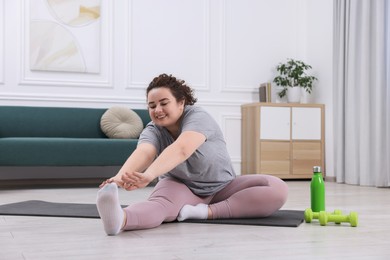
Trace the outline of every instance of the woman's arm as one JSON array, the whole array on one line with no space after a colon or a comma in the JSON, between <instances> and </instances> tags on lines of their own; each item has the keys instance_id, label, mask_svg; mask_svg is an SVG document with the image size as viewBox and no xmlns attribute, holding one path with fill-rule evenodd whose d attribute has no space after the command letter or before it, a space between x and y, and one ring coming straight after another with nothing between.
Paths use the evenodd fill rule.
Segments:
<instances>
[{"instance_id":1,"label":"woman's arm","mask_svg":"<svg viewBox=\"0 0 390 260\"><path fill-rule=\"evenodd\" d=\"M100 187L104 186L107 183L114 182L120 187L124 188L122 178L127 172L141 172L145 170L153 161L157 154L156 149L152 144L146 143L141 143L137 147L129 157L119 171L115 176L107 180L100 185Z\"/></svg>"},{"instance_id":2,"label":"woman's arm","mask_svg":"<svg viewBox=\"0 0 390 260\"><path fill-rule=\"evenodd\" d=\"M206 138L203 134L197 132L191 131L185 131L178 137L176 141L166 148L161 154L147 169L144 174L156 178L168 172L174 168L178 165L186 160L195 152L197 148L205 142Z\"/></svg>"},{"instance_id":3,"label":"woman's arm","mask_svg":"<svg viewBox=\"0 0 390 260\"><path fill-rule=\"evenodd\" d=\"M206 141L206 137L202 134L198 132L190 131L184 131L176 140L176 141L169 146L160 154L147 169L144 173L139 173L138 171L132 172L127 171L127 174L122 176L122 181L125 183L131 184L131 186L124 186L128 190L133 190L139 188L144 187L154 179L168 172L187 159L196 151L196 149Z\"/></svg>"}]
</instances>

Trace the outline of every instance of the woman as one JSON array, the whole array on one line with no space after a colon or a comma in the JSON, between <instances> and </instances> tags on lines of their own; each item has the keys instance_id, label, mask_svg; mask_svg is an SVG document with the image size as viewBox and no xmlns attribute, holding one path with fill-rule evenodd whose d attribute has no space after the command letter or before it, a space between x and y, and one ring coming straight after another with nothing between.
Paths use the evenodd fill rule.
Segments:
<instances>
[{"instance_id":1,"label":"woman","mask_svg":"<svg viewBox=\"0 0 390 260\"><path fill-rule=\"evenodd\" d=\"M101 184L97 199L97 207L104 226L105 232L109 235L116 235L122 230L131 230L151 228L159 226L162 222L182 221L186 219L206 219L256 217L264 217L270 215L283 206L287 198L288 189L286 183L277 177L265 175L248 175L236 177L221 130L215 120L202 108L194 105L197 101L193 95L193 90L182 81L170 75L163 74L153 79L147 89L147 100L149 113L152 120L145 128L140 136L138 146L125 163L116 176L112 177ZM160 179L147 201L131 205L122 209L119 203L118 194L118 186L130 191L145 187L156 178Z\"/></svg>"}]
</instances>

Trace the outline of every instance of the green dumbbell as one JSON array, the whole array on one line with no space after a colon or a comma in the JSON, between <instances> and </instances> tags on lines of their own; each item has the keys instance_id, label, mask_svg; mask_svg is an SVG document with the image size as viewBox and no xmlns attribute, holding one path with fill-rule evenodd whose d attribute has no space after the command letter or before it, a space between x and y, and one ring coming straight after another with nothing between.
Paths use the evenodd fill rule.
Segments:
<instances>
[{"instance_id":1,"label":"green dumbbell","mask_svg":"<svg viewBox=\"0 0 390 260\"><path fill-rule=\"evenodd\" d=\"M312 208L307 208L304 213L304 218L306 223L312 223L310 222L314 219L318 219L319 217L319 212L314 212L310 209ZM341 210L334 210L334 212L333 213L325 212L328 214L340 215L342 214ZM340 224L340 222L335 222L338 224Z\"/></svg>"},{"instance_id":2,"label":"green dumbbell","mask_svg":"<svg viewBox=\"0 0 390 260\"><path fill-rule=\"evenodd\" d=\"M342 222L348 222L350 223L352 227L356 227L358 223L358 215L356 212L352 212L348 215L330 215L323 211L322 210L319 214L319 221L322 226L324 226L329 222L341 223Z\"/></svg>"}]
</instances>

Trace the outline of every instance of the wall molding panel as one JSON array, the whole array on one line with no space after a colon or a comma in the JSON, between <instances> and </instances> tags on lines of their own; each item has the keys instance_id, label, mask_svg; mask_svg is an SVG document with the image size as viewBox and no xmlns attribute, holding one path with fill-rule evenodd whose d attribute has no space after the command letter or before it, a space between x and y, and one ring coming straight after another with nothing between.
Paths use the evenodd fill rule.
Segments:
<instances>
[{"instance_id":1,"label":"wall molding panel","mask_svg":"<svg viewBox=\"0 0 390 260\"><path fill-rule=\"evenodd\" d=\"M30 6L30 0L21 0L21 11L20 42L22 42L20 49L19 84L23 86L42 86L65 87L82 87L105 88L112 88L113 84L113 61L112 57L113 51L113 34L112 36L113 27L112 18L114 15L113 10L114 1L101 1L101 8L102 12L100 18L101 31L100 40L100 73L59 72L53 71L30 71L29 50L30 43L29 42Z\"/></svg>"},{"instance_id":2,"label":"wall molding panel","mask_svg":"<svg viewBox=\"0 0 390 260\"><path fill-rule=\"evenodd\" d=\"M127 9L129 14L128 23L127 39L128 52L126 55L127 74L126 85L128 89L145 89L152 78L163 72L170 73L191 83L191 85L196 91L205 92L210 92L210 15L210 3L206 0L200 1L194 0L183 3L183 1L177 0L172 2L167 10L177 8L186 7L185 11L177 12L173 15L163 14L162 18L158 7L149 8L150 1L127 1ZM175 25L176 19L183 19L183 30L175 34L170 27L158 29L150 24L144 24L149 22L148 16L158 20L161 19L166 20L167 24ZM153 67L147 74L142 67L146 67L148 63ZM188 16L196 17L199 21L185 20ZM155 9L156 13L149 14L145 17L145 12L149 13L151 9ZM158 48L160 41L166 48ZM162 4L166 6L167 2L158 2L158 5ZM198 78L194 79L193 74L198 74ZM182 56L186 55L188 59L184 59ZM179 42L185 40L182 45ZM142 12L144 16L139 16ZM199 42L199 38L204 40ZM194 44L197 40L199 44ZM157 1L152 4L156 5ZM202 61L200 64L198 60Z\"/></svg>"},{"instance_id":3,"label":"wall molding panel","mask_svg":"<svg viewBox=\"0 0 390 260\"><path fill-rule=\"evenodd\" d=\"M5 1L1 1L0 4L0 85L4 85L5 81L4 77L5 77L5 31L4 32L5 26Z\"/></svg>"},{"instance_id":4,"label":"wall molding panel","mask_svg":"<svg viewBox=\"0 0 390 260\"><path fill-rule=\"evenodd\" d=\"M225 138L229 155L230 153L231 160L236 171L236 173L241 173L241 114L234 113L228 114L229 113L224 113L220 114L221 128Z\"/></svg>"},{"instance_id":5,"label":"wall molding panel","mask_svg":"<svg viewBox=\"0 0 390 260\"><path fill-rule=\"evenodd\" d=\"M242 85L240 86L228 83L227 74L228 76L227 67L227 57L228 53L226 44L227 38L227 21L228 17L227 10L227 5L226 1L221 1L221 11L220 15L221 19L220 23L221 37L221 44L220 48L221 52L220 58L221 77L220 82L221 80L220 91L222 93L238 93L247 92L245 93L253 92L253 86L247 85Z\"/></svg>"},{"instance_id":6,"label":"wall molding panel","mask_svg":"<svg viewBox=\"0 0 390 260\"><path fill-rule=\"evenodd\" d=\"M134 97L130 98L124 98L120 96L104 96L76 95L62 95L46 94L46 95L30 93L21 94L17 93L10 93L8 94L2 94L1 98L2 100L11 102L14 101L27 101L33 103L47 102L62 103L67 103L74 104L75 102L81 104L93 103L94 104L100 104L104 106L108 105L125 105L129 106L134 105L141 106L145 107L145 100L142 98L138 98Z\"/></svg>"},{"instance_id":7,"label":"wall molding panel","mask_svg":"<svg viewBox=\"0 0 390 260\"><path fill-rule=\"evenodd\" d=\"M277 64L289 57L301 56L299 52L299 35L301 27L299 17L295 11L302 0L287 1L279 0L270 2L268 1L259 1L243 0L242 2L228 1L221 1L220 15L221 39L221 57L220 61L221 75L221 82L220 93L244 93L247 95L257 91L260 83L265 82L271 82L275 74L275 69ZM287 30L284 22L278 23L276 17L282 17L290 23ZM246 28L251 28L256 30L249 30ZM279 11L275 15L275 10Z\"/></svg>"},{"instance_id":8,"label":"wall molding panel","mask_svg":"<svg viewBox=\"0 0 390 260\"><path fill-rule=\"evenodd\" d=\"M231 148L235 147L234 148L229 150L229 152L232 158L239 161L241 157L241 150L237 149L236 145L234 145L235 141L237 141L237 137L240 141L241 137L241 133L237 133L237 129L241 129L241 114L231 113L233 114L222 114L220 115L221 121L221 127L224 135L228 144L233 144ZM229 149L229 145L228 145L228 149ZM239 144L240 142L237 142Z\"/></svg>"}]
</instances>

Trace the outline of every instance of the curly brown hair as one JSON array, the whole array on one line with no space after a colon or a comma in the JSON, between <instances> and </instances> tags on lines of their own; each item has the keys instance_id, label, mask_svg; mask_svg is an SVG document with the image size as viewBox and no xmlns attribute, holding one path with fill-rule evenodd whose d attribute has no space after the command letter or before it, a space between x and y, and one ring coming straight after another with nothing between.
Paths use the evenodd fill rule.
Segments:
<instances>
[{"instance_id":1,"label":"curly brown hair","mask_svg":"<svg viewBox=\"0 0 390 260\"><path fill-rule=\"evenodd\" d=\"M170 74L171 75L168 75L164 73L154 78L149 85L146 91L146 96L152 89L157 88L164 87L169 89L177 101L183 100L184 98L185 102L185 105L194 105L197 101L197 100L194 96L194 90L187 85L186 85L184 80L178 79Z\"/></svg>"}]
</instances>

